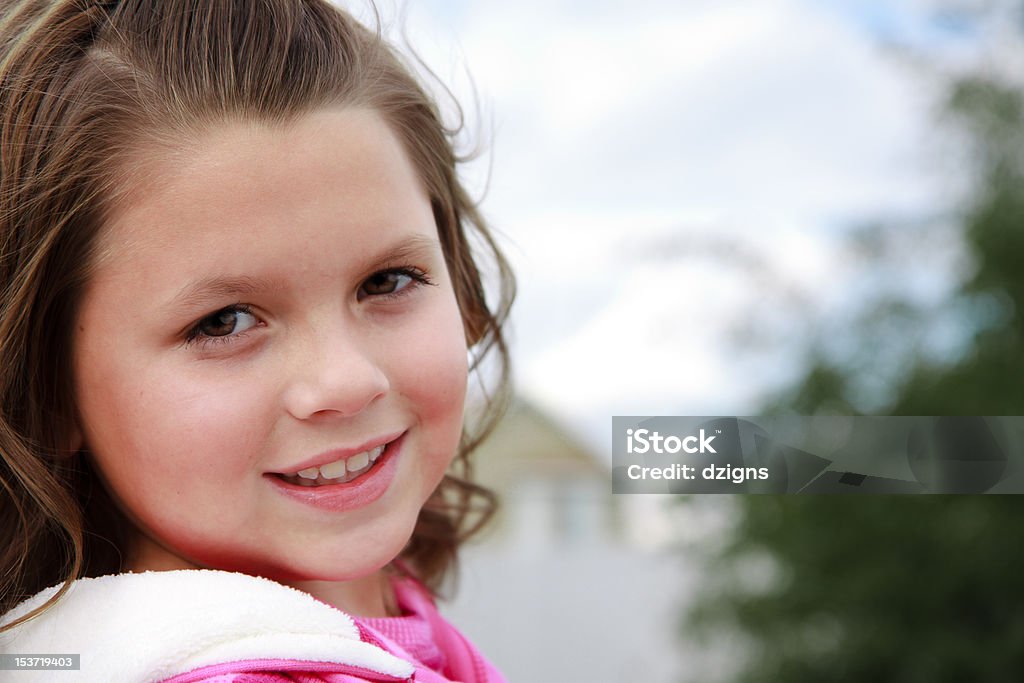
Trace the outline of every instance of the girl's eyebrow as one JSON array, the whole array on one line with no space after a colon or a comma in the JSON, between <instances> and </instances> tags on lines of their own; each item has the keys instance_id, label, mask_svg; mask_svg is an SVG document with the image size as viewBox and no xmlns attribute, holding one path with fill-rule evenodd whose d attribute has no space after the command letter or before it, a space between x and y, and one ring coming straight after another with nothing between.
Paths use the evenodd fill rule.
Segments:
<instances>
[{"instance_id":1,"label":"girl's eyebrow","mask_svg":"<svg viewBox=\"0 0 1024 683\"><path fill-rule=\"evenodd\" d=\"M419 234L413 234L381 250L379 255L368 261L370 269L419 256L421 257L432 252L440 250L441 246L439 240L435 237Z\"/></svg>"},{"instance_id":2,"label":"girl's eyebrow","mask_svg":"<svg viewBox=\"0 0 1024 683\"><path fill-rule=\"evenodd\" d=\"M270 290L282 288L284 283L245 276L233 277L216 276L200 280L185 287L171 300L172 307L181 308L191 308L201 306L211 301L242 296L249 296Z\"/></svg>"},{"instance_id":3,"label":"girl's eyebrow","mask_svg":"<svg viewBox=\"0 0 1024 683\"><path fill-rule=\"evenodd\" d=\"M177 308L188 308L199 307L212 301L222 301L226 298L250 296L271 291L283 291L286 287L285 282L277 278L268 279L246 276L212 276L187 285L171 300L171 306ZM438 239L426 235L416 234L404 238L384 249L372 259L368 259L366 269L371 271L376 268L440 250L441 246Z\"/></svg>"}]
</instances>

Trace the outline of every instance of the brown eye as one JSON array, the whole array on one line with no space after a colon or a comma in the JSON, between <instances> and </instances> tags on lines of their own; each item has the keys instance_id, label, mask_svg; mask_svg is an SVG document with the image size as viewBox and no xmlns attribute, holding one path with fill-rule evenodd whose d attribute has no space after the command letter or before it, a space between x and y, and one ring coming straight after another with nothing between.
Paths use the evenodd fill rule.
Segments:
<instances>
[{"instance_id":1,"label":"brown eye","mask_svg":"<svg viewBox=\"0 0 1024 683\"><path fill-rule=\"evenodd\" d=\"M414 279L409 275L395 271L385 271L374 275L369 278L363 283L362 290L366 295L372 296L393 294L405 288Z\"/></svg>"},{"instance_id":2,"label":"brown eye","mask_svg":"<svg viewBox=\"0 0 1024 683\"><path fill-rule=\"evenodd\" d=\"M201 337L226 337L244 332L257 324L256 318L248 307L239 305L223 309L200 320L189 332L188 342Z\"/></svg>"},{"instance_id":3,"label":"brown eye","mask_svg":"<svg viewBox=\"0 0 1024 683\"><path fill-rule=\"evenodd\" d=\"M238 313L232 310L225 310L217 313L206 318L200 322L200 331L208 336L224 336L232 333L237 325L238 317Z\"/></svg>"},{"instance_id":4,"label":"brown eye","mask_svg":"<svg viewBox=\"0 0 1024 683\"><path fill-rule=\"evenodd\" d=\"M383 299L398 298L406 295L414 291L421 285L434 285L425 271L413 266L407 266L379 271L362 282L356 297L361 301L368 297L378 297Z\"/></svg>"}]
</instances>

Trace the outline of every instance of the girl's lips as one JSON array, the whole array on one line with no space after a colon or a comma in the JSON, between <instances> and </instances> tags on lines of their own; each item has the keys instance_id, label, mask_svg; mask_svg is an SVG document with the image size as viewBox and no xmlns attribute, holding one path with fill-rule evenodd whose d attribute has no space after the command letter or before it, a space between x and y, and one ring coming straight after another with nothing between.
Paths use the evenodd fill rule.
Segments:
<instances>
[{"instance_id":1,"label":"girl's lips","mask_svg":"<svg viewBox=\"0 0 1024 683\"><path fill-rule=\"evenodd\" d=\"M386 445L386 448L371 468L354 480L342 483L313 486L301 486L285 481L279 474L269 473L264 475L280 493L300 502L322 509L332 511L342 511L354 509L368 505L383 495L390 486L396 473L398 460L406 432Z\"/></svg>"}]
</instances>

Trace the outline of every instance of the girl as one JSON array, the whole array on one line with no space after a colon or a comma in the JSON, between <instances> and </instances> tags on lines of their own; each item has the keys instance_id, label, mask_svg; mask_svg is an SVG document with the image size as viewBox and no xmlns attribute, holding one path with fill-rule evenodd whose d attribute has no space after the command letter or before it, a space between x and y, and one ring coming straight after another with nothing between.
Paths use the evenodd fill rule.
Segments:
<instances>
[{"instance_id":1,"label":"girl","mask_svg":"<svg viewBox=\"0 0 1024 683\"><path fill-rule=\"evenodd\" d=\"M80 671L60 674L61 680L102 682L501 681L501 677L433 607L433 592L453 568L457 548L493 511L493 495L468 481L468 454L479 440L462 430L467 375L488 352L497 353L504 381L507 355L502 329L513 291L507 265L455 174L456 157L434 104L384 41L323 0L22 0L0 4L0 478L0 653L80 653ZM477 253L489 254L503 288L494 306L484 298ZM41 680L57 674L24 670L11 680Z\"/></svg>"}]
</instances>

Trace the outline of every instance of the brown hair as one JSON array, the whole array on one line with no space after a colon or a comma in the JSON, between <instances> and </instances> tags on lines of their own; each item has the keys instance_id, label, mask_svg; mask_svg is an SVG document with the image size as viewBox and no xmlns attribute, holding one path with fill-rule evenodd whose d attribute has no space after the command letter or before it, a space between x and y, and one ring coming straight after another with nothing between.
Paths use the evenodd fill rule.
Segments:
<instances>
[{"instance_id":1,"label":"brown hair","mask_svg":"<svg viewBox=\"0 0 1024 683\"><path fill-rule=\"evenodd\" d=\"M119 572L127 522L111 502L86 457L71 457L71 435L76 423L70 364L72 327L80 293L89 276L97 234L131 174L131 155L223 122L242 119L281 124L326 106L363 106L377 110L399 138L428 192L477 371L486 356L497 357L498 380L476 432L465 431L454 465L421 512L412 537L398 562L435 590L454 564L459 544L489 519L496 505L493 493L471 482L468 456L494 423L507 398L508 353L501 329L515 290L511 272L476 207L456 177L455 130L445 128L435 103L388 43L324 0L125 0L119 3L90 0L0 0L0 355L0 614L47 586L63 583L56 601L76 578ZM486 299L476 253L489 257L500 289L492 305Z\"/></svg>"}]
</instances>

